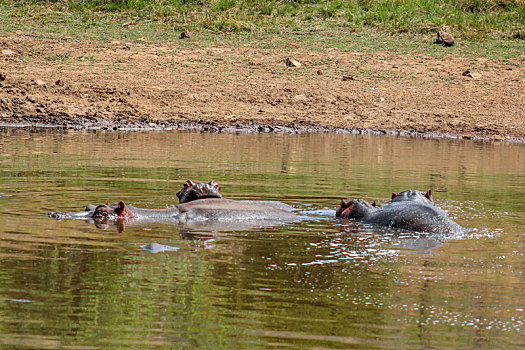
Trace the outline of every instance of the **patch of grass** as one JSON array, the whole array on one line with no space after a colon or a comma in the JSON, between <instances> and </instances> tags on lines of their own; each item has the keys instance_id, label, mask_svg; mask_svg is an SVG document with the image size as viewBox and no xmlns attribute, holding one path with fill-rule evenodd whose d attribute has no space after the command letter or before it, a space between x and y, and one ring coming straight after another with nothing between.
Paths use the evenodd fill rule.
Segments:
<instances>
[{"instance_id":1,"label":"patch of grass","mask_svg":"<svg viewBox=\"0 0 525 350\"><path fill-rule=\"evenodd\" d=\"M446 27L452 32L464 38L479 40L491 36L516 37L521 38L525 21L525 0L330 0L15 0L1 3L0 8L10 13L16 13L20 16L43 20L57 15L61 17L68 16L76 21L81 18L86 23L92 20L97 22L109 16L117 20L148 20L156 22L167 22L176 29L227 31L281 32L294 28L307 28L313 25L326 28L339 27L372 27L396 33L426 33Z\"/></svg>"},{"instance_id":2,"label":"patch of grass","mask_svg":"<svg viewBox=\"0 0 525 350\"><path fill-rule=\"evenodd\" d=\"M50 37L59 37L66 40L89 39L107 43L109 39L140 42L177 41L180 46L203 47L210 45L221 45L236 46L248 43L263 48L273 48L292 53L297 48L316 50L335 48L341 51L356 51L367 52L388 51L400 54L415 52L436 57L443 57L450 54L475 55L502 59L522 57L525 50L524 30L525 16L525 0L334 0L89 0L16 0L10 1L0 1L0 20L2 30L29 33ZM449 48L431 44L435 39L435 31L445 28L457 38L457 45ZM199 40L178 40L181 30L197 31ZM217 33L234 33L237 35L217 35Z\"/></svg>"},{"instance_id":3,"label":"patch of grass","mask_svg":"<svg viewBox=\"0 0 525 350\"><path fill-rule=\"evenodd\" d=\"M69 58L67 55L59 54L57 55L52 55L44 56L44 60L45 60L53 64L56 63L66 63L71 60Z\"/></svg>"},{"instance_id":4,"label":"patch of grass","mask_svg":"<svg viewBox=\"0 0 525 350\"><path fill-rule=\"evenodd\" d=\"M215 12L218 11L226 11L236 6L237 1L235 0L214 0L211 4L210 9Z\"/></svg>"}]
</instances>

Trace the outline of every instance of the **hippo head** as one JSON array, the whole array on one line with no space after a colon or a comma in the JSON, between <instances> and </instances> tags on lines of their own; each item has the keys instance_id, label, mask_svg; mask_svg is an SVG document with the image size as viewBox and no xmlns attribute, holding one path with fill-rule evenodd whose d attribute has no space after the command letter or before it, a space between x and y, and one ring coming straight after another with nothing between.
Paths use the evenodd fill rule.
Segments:
<instances>
[{"instance_id":1,"label":"hippo head","mask_svg":"<svg viewBox=\"0 0 525 350\"><path fill-rule=\"evenodd\" d=\"M340 206L336 212L336 217L344 218L348 218L361 219L367 215L371 211L375 209L375 205L368 202L362 199L354 199L350 201L346 200L342 200Z\"/></svg>"},{"instance_id":2,"label":"hippo head","mask_svg":"<svg viewBox=\"0 0 525 350\"><path fill-rule=\"evenodd\" d=\"M223 198L220 192L221 186L217 182L213 180L206 184L204 183L198 183L196 184L190 180L187 180L184 185L182 189L176 194L179 199L179 203L185 203L193 201L198 199L211 198Z\"/></svg>"},{"instance_id":3,"label":"hippo head","mask_svg":"<svg viewBox=\"0 0 525 350\"><path fill-rule=\"evenodd\" d=\"M92 217L92 218L97 219L106 219L114 215L114 209L107 204L101 204L103 205L98 205L94 210Z\"/></svg>"},{"instance_id":4,"label":"hippo head","mask_svg":"<svg viewBox=\"0 0 525 350\"><path fill-rule=\"evenodd\" d=\"M114 204L111 205L105 204L100 205L95 208L92 218L96 219L100 219L123 218L130 218L134 217L133 213L127 209L124 202L120 201L115 208Z\"/></svg>"},{"instance_id":5,"label":"hippo head","mask_svg":"<svg viewBox=\"0 0 525 350\"><path fill-rule=\"evenodd\" d=\"M433 204L433 198L430 188L426 193L419 191L413 190L409 190L398 193L392 192L392 198L391 202L409 201L413 201L422 203Z\"/></svg>"}]
</instances>

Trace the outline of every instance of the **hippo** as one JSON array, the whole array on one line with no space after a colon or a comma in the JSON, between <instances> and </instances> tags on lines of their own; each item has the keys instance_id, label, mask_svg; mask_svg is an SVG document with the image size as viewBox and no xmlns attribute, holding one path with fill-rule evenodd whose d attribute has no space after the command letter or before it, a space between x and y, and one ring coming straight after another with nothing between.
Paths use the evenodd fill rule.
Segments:
<instances>
[{"instance_id":1,"label":"hippo","mask_svg":"<svg viewBox=\"0 0 525 350\"><path fill-rule=\"evenodd\" d=\"M457 234L465 231L462 227L450 219L444 211L433 204L422 192L409 190L402 192L394 198L390 203L377 207L362 199L343 200L336 212L336 217L347 219L352 218L360 221L364 223L391 228L403 229L418 232L424 232L446 234ZM427 192L431 199L431 194Z\"/></svg>"},{"instance_id":2,"label":"hippo","mask_svg":"<svg viewBox=\"0 0 525 350\"><path fill-rule=\"evenodd\" d=\"M193 200L209 198L222 198L222 194L220 193L221 187L216 181L212 180L206 184L202 183L195 184L192 180L188 180L184 183L183 188L175 195L179 198L179 203L185 203L193 201Z\"/></svg>"},{"instance_id":3,"label":"hippo","mask_svg":"<svg viewBox=\"0 0 525 350\"><path fill-rule=\"evenodd\" d=\"M431 204L434 202L431 189L430 189L425 193L415 190L408 190L401 192L397 193L392 191L391 202L409 201L413 201L423 203Z\"/></svg>"},{"instance_id":4,"label":"hippo","mask_svg":"<svg viewBox=\"0 0 525 350\"><path fill-rule=\"evenodd\" d=\"M179 203L187 203L198 199L213 198L222 198L222 194L220 193L221 187L218 183L213 180L207 183L199 183L195 184L192 180L187 180L180 191L175 194L179 200ZM97 219L107 218L114 214L114 210L118 207L118 203L111 204L107 203L96 206L91 204L87 205L83 212L72 212L68 213L58 212L52 212L48 213L49 217L59 220L64 219L86 219L93 218L91 219L99 218Z\"/></svg>"},{"instance_id":5,"label":"hippo","mask_svg":"<svg viewBox=\"0 0 525 350\"><path fill-rule=\"evenodd\" d=\"M292 207L281 202L247 200L243 201L224 199L220 191L221 187L214 180L206 184L202 183L196 184L188 180L177 194L180 203L174 207L163 209L145 209L126 204L122 201L112 204L88 205L84 211L68 213L58 212L52 212L47 215L55 219L75 219L94 220L104 222L120 220L127 223L164 222L175 223L187 226L210 226L232 228L239 226L244 228L256 226L271 226L291 222L299 221L299 217L294 213Z\"/></svg>"},{"instance_id":6,"label":"hippo","mask_svg":"<svg viewBox=\"0 0 525 350\"><path fill-rule=\"evenodd\" d=\"M293 212L281 209L277 206L262 204L256 201L239 201L227 199L209 198L196 200L186 203L182 203L174 207L165 209L145 209L127 205L121 201L115 205L100 205L96 207L92 215L93 218L110 218L112 217L124 219L170 219L175 220L181 223L205 221L209 220L216 221L259 221L272 220L295 221L296 216Z\"/></svg>"}]
</instances>

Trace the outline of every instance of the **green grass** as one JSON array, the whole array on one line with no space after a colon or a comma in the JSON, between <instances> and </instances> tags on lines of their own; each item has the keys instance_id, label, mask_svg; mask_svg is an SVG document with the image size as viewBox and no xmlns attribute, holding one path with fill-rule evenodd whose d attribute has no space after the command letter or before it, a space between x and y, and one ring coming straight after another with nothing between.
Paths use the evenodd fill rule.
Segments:
<instances>
[{"instance_id":1,"label":"green grass","mask_svg":"<svg viewBox=\"0 0 525 350\"><path fill-rule=\"evenodd\" d=\"M525 27L525 0L331 0L127 0L20 0L18 1L2 1L0 9L7 14L25 18L32 18L39 21L81 21L86 26L106 21L122 23L126 21L134 23L146 20L171 26L175 30L208 30L218 32L269 32L276 33L317 28L350 27L372 27L395 33L426 33L446 27L452 32L464 38L476 40L494 36L522 40Z\"/></svg>"},{"instance_id":2,"label":"green grass","mask_svg":"<svg viewBox=\"0 0 525 350\"><path fill-rule=\"evenodd\" d=\"M273 48L292 54L298 48L313 50L336 48L341 51L354 51L367 52L388 51L403 54L416 52L440 58L452 53L466 56L475 55L498 59L523 58L525 49L525 0L376 0L324 1L306 0L50 0L25 0L21 1L0 1L0 30L74 41L86 39L95 40L105 45L114 39L144 43L152 42L175 41L181 46L200 47L225 44L231 46L240 46L248 43L263 48ZM430 44L435 38L435 32L444 28L457 38L457 46L446 48ZM188 40L178 40L181 30L199 33ZM66 58L49 56L48 61L59 61Z\"/></svg>"}]
</instances>

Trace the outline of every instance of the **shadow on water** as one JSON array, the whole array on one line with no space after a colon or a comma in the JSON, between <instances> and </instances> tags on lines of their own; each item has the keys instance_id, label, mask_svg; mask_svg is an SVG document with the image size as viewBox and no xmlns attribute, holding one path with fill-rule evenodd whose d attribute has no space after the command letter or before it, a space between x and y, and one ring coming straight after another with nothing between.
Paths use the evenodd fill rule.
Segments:
<instances>
[{"instance_id":1,"label":"shadow on water","mask_svg":"<svg viewBox=\"0 0 525 350\"><path fill-rule=\"evenodd\" d=\"M313 347L326 348L516 347L524 345L525 314L522 293L524 287L525 179L524 147L517 144L319 134L295 135L245 135L178 132L149 132L119 133L80 131L1 129L0 138L0 344L7 348L110 348L190 347L223 348ZM163 208L177 204L175 194L186 179L220 181L226 198L284 201L307 219L283 226L217 229L161 223L97 226L80 221L54 221L44 216L49 211L79 211L89 203L123 200L138 207ZM338 221L333 214L342 198L361 198L386 202L392 191L433 188L436 203L468 231L464 235L449 237L382 229L347 220Z\"/></svg>"}]
</instances>

